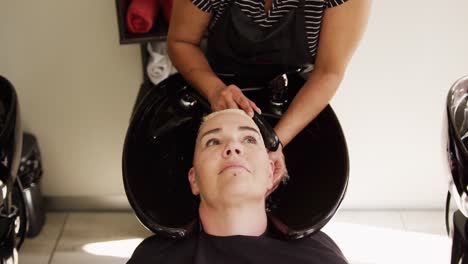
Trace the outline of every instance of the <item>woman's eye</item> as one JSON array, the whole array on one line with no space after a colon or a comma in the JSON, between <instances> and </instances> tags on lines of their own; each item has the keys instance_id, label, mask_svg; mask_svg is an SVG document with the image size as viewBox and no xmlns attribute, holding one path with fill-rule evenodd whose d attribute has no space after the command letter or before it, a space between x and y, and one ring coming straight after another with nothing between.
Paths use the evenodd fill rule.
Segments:
<instances>
[{"instance_id":1,"label":"woman's eye","mask_svg":"<svg viewBox=\"0 0 468 264\"><path fill-rule=\"evenodd\" d=\"M246 136L244 139L244 141L250 144L255 144L257 143L257 139L255 137L251 136Z\"/></svg>"},{"instance_id":2,"label":"woman's eye","mask_svg":"<svg viewBox=\"0 0 468 264\"><path fill-rule=\"evenodd\" d=\"M206 142L205 146L209 146L216 145L220 144L220 141L218 139L212 138L214 139L210 139Z\"/></svg>"}]
</instances>

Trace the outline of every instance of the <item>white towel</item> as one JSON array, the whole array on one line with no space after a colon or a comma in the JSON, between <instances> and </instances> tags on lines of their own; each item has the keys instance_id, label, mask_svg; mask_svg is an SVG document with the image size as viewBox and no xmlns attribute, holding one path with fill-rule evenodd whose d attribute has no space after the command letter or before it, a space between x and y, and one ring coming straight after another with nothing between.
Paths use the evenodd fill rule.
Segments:
<instances>
[{"instance_id":1,"label":"white towel","mask_svg":"<svg viewBox=\"0 0 468 264\"><path fill-rule=\"evenodd\" d=\"M165 79L169 76L177 72L176 68L172 64L168 55L167 54L167 46L165 42L155 42L153 43L148 43L147 48L149 55L149 59L147 67L147 73L152 83L156 85L157 84Z\"/></svg>"}]
</instances>

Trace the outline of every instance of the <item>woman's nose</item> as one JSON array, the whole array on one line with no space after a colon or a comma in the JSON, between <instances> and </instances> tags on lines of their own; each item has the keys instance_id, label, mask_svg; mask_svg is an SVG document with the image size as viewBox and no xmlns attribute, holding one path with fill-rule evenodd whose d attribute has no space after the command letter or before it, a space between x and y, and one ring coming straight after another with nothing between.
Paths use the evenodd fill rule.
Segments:
<instances>
[{"instance_id":1,"label":"woman's nose","mask_svg":"<svg viewBox=\"0 0 468 264\"><path fill-rule=\"evenodd\" d=\"M225 157L229 157L233 155L239 155L243 154L242 145L236 142L229 142L224 150L223 155Z\"/></svg>"}]
</instances>

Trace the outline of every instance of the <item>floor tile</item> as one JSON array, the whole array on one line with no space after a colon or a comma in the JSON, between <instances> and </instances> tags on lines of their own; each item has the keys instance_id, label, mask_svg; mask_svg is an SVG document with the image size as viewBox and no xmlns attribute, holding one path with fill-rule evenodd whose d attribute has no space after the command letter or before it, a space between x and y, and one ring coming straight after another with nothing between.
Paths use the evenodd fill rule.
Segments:
<instances>
[{"instance_id":1,"label":"floor tile","mask_svg":"<svg viewBox=\"0 0 468 264\"><path fill-rule=\"evenodd\" d=\"M70 213L61 238L52 259L52 264L59 264L64 263L68 264L81 263L125 263L141 240L151 235L139 222L133 213Z\"/></svg>"},{"instance_id":2,"label":"floor tile","mask_svg":"<svg viewBox=\"0 0 468 264\"><path fill-rule=\"evenodd\" d=\"M330 236L339 246L351 264L390 263L449 263L451 246L451 240L445 235L444 228L443 211L359 211L341 210L335 216L322 230ZM54 264L95 263L113 264L120 263L125 263L141 240L151 235L139 222L132 212L112 213L94 212L74 213L48 213L46 225L38 237L26 240L20 252L20 264L37 263L41 264L50 263Z\"/></svg>"},{"instance_id":3,"label":"floor tile","mask_svg":"<svg viewBox=\"0 0 468 264\"><path fill-rule=\"evenodd\" d=\"M401 215L399 211L379 211L343 210L339 210L332 219L331 222L347 223L352 224L359 224L368 226L379 227L383 227L397 229L404 229L404 227Z\"/></svg>"},{"instance_id":4,"label":"floor tile","mask_svg":"<svg viewBox=\"0 0 468 264\"><path fill-rule=\"evenodd\" d=\"M406 230L417 232L421 232L426 233L440 235L447 235L445 224L445 212L442 210L438 210L436 211L402 211L403 222L405 226Z\"/></svg>"},{"instance_id":5,"label":"floor tile","mask_svg":"<svg viewBox=\"0 0 468 264\"><path fill-rule=\"evenodd\" d=\"M368 226L359 224L351 224L334 222L324 228L324 232L328 234L335 241L351 264L392 264L396 263L400 264L429 263L450 263L451 242L449 238L445 236L436 235L383 227Z\"/></svg>"},{"instance_id":6,"label":"floor tile","mask_svg":"<svg viewBox=\"0 0 468 264\"><path fill-rule=\"evenodd\" d=\"M44 226L39 235L34 238L29 238L25 240L19 252L19 263L24 264L45 264L49 263L50 258L53 252L67 216L67 213L50 212L46 214L46 221Z\"/></svg>"},{"instance_id":7,"label":"floor tile","mask_svg":"<svg viewBox=\"0 0 468 264\"><path fill-rule=\"evenodd\" d=\"M367 264L376 263L381 264L392 263L450 263L451 242L449 238L445 236L428 233L417 232L406 230L402 215L397 211L341 211L322 230L330 236L337 244L341 249L351 264ZM421 216L416 213L406 215L416 224L416 218ZM425 225L425 220L421 218L421 225ZM433 224L426 224L432 227Z\"/></svg>"}]
</instances>

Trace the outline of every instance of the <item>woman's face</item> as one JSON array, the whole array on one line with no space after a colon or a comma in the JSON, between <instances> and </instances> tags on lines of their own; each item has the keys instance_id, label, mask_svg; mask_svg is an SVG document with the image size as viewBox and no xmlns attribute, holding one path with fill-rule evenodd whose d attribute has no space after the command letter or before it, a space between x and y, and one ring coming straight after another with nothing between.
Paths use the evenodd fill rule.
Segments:
<instances>
[{"instance_id":1,"label":"woman's face","mask_svg":"<svg viewBox=\"0 0 468 264\"><path fill-rule=\"evenodd\" d=\"M270 160L261 135L258 128L251 118L243 113L232 112L218 113L210 119L204 122L200 128L196 143L193 166L188 174L193 194L200 194L201 200L211 206L242 203L254 199L263 201L266 193L272 186L273 162Z\"/></svg>"}]
</instances>

